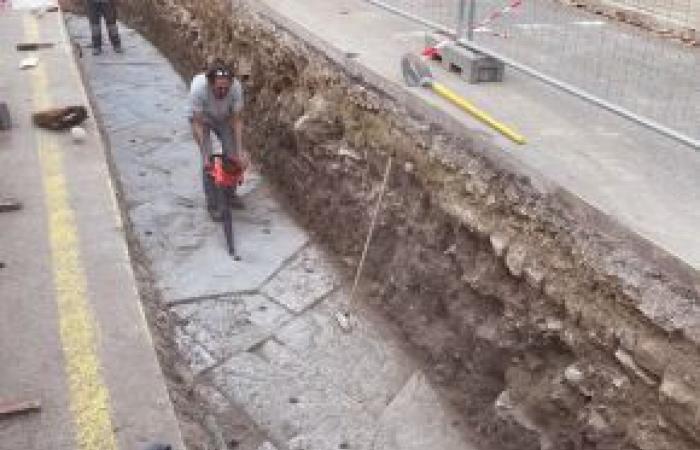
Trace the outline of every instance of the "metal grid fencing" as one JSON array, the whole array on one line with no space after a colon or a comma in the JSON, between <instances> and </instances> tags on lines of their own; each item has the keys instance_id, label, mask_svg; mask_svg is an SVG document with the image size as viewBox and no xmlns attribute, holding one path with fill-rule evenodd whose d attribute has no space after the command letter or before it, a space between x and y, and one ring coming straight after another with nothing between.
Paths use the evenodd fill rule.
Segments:
<instances>
[{"instance_id":1,"label":"metal grid fencing","mask_svg":"<svg viewBox=\"0 0 700 450\"><path fill-rule=\"evenodd\" d=\"M648 122L688 138L685 143L697 148L700 135L700 78L697 74L700 51L694 44L693 28L699 21L700 1L696 6L692 0L619 0L619 7L605 6L599 0L589 6L584 0L575 0L575 4L552 0L382 0L370 2L387 6L405 15L435 23L444 29L463 31L469 42L495 53L600 100L641 119L636 122ZM464 10L463 19L460 23L460 5Z\"/></svg>"},{"instance_id":2,"label":"metal grid fencing","mask_svg":"<svg viewBox=\"0 0 700 450\"><path fill-rule=\"evenodd\" d=\"M407 14L412 15L443 26L455 28L458 20L458 15L459 1L455 0L391 0L381 2Z\"/></svg>"}]
</instances>

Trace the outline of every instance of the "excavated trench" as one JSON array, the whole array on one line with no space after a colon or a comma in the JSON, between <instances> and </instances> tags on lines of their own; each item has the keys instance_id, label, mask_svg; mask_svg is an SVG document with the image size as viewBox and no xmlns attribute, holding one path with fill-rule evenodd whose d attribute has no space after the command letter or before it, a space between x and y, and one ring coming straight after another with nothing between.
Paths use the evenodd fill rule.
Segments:
<instances>
[{"instance_id":1,"label":"excavated trench","mask_svg":"<svg viewBox=\"0 0 700 450\"><path fill-rule=\"evenodd\" d=\"M240 2L183 0L122 0L122 17L157 45L184 77L190 77L213 54L230 57L246 80L250 146L264 173L273 180L304 224L352 269L359 258L387 159L393 157L394 167L366 264L362 298L397 324L425 366L432 381L463 415L465 431L477 435L484 449L659 449L688 450L700 448L700 371L697 273L624 230L580 201L496 154L489 143L428 121L418 111L379 89L362 76L341 66L323 51Z\"/></svg>"}]
</instances>

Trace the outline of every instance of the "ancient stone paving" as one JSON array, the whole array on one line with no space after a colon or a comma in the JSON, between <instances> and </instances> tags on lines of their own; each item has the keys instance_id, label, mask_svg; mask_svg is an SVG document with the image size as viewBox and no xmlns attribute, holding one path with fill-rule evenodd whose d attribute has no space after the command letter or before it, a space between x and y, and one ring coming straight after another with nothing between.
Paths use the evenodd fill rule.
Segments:
<instances>
[{"instance_id":1,"label":"ancient stone paving","mask_svg":"<svg viewBox=\"0 0 700 450\"><path fill-rule=\"evenodd\" d=\"M126 53L118 56L107 49L99 59L84 55L87 73L107 131L133 229L151 264L163 297L177 317L176 343L195 375L198 388L223 410L229 405L243 409L269 437L269 441L256 443L259 449L327 450L332 448L399 450L425 449L458 450L473 448L457 430L457 418L431 387L400 341L380 319L365 311L356 311L351 331L343 330L336 321L336 313L347 309L348 290L331 261L275 199L267 182L255 173L248 178L240 193L246 208L233 211L237 242L243 261L235 262L226 254L222 229L207 218L198 177L198 158L185 118L186 86L157 51L135 33L122 28ZM84 47L89 41L87 24L80 18L70 18L71 35ZM226 432L226 422L218 425Z\"/></svg>"}]
</instances>

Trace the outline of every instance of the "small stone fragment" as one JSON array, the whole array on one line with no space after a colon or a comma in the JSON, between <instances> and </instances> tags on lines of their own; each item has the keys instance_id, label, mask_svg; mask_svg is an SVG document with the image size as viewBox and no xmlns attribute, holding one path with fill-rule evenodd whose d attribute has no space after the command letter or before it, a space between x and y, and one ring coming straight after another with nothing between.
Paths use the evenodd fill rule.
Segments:
<instances>
[{"instance_id":1,"label":"small stone fragment","mask_svg":"<svg viewBox=\"0 0 700 450\"><path fill-rule=\"evenodd\" d=\"M637 365L632 356L628 353L621 349L618 349L615 353L615 357L621 365L633 373L637 376L644 382L648 385L652 386L656 384L655 380L648 375L642 368Z\"/></svg>"},{"instance_id":2,"label":"small stone fragment","mask_svg":"<svg viewBox=\"0 0 700 450\"><path fill-rule=\"evenodd\" d=\"M509 248L507 253L506 260L506 265L510 273L514 276L518 277L522 275L523 271L524 263L527 255L526 251L524 247L519 245L514 245Z\"/></svg>"},{"instance_id":3,"label":"small stone fragment","mask_svg":"<svg viewBox=\"0 0 700 450\"><path fill-rule=\"evenodd\" d=\"M557 332L562 330L563 328L563 322L560 320L552 318L547 318L545 323L545 327L548 331Z\"/></svg>"},{"instance_id":4,"label":"small stone fragment","mask_svg":"<svg viewBox=\"0 0 700 450\"><path fill-rule=\"evenodd\" d=\"M499 257L503 256L510 240L508 236L504 233L500 232L495 232L490 237L490 241L495 254Z\"/></svg>"},{"instance_id":5,"label":"small stone fragment","mask_svg":"<svg viewBox=\"0 0 700 450\"><path fill-rule=\"evenodd\" d=\"M583 371L579 369L579 368L572 364L565 369L564 374L564 378L570 383L574 385L581 383L584 379L584 375Z\"/></svg>"}]
</instances>

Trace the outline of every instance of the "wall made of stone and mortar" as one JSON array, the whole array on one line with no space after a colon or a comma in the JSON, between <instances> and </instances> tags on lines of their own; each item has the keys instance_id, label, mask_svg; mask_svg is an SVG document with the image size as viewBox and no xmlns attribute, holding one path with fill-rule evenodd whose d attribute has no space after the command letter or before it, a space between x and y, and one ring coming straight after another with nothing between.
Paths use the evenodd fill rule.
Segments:
<instances>
[{"instance_id":1,"label":"wall made of stone and mortar","mask_svg":"<svg viewBox=\"0 0 700 450\"><path fill-rule=\"evenodd\" d=\"M149 37L171 60L184 77L192 76L209 56L222 55L235 62L246 83L249 146L267 174L273 178L308 227L318 233L333 250L352 265L359 255L387 157L394 156L394 169L367 263L367 298L394 318L430 365L431 376L465 415L467 426L498 448L597 448L690 450L700 448L700 312L697 274L622 229L572 196L498 158L481 140L455 134L422 118L416 109L384 93L359 72L342 67L323 48L299 38L297 31L253 12L244 3L219 0L121 0L121 16Z\"/></svg>"}]
</instances>

